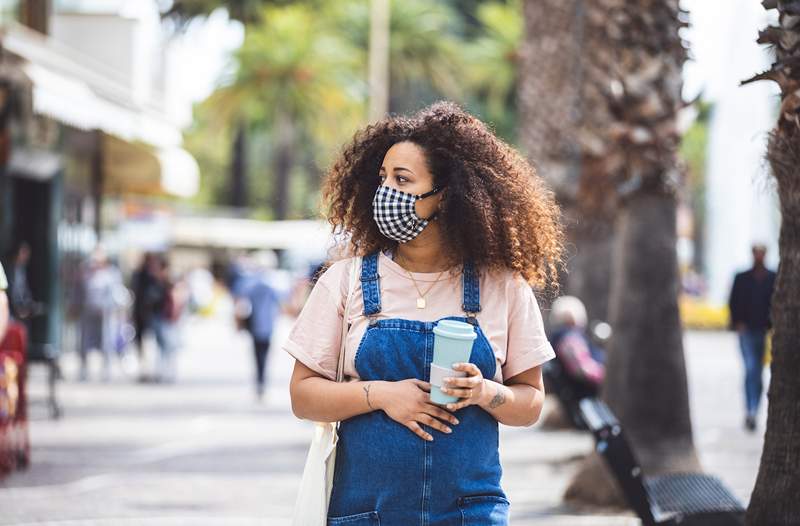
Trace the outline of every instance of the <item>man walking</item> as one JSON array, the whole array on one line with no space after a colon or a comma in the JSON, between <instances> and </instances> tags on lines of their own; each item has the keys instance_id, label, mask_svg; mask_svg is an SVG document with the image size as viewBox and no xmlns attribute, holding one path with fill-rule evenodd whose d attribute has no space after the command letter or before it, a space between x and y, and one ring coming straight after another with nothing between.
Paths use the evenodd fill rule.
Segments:
<instances>
[{"instance_id":1,"label":"man walking","mask_svg":"<svg viewBox=\"0 0 800 526\"><path fill-rule=\"evenodd\" d=\"M745 390L746 412L745 426L747 430L754 431L756 426L756 418L763 388L762 379L766 332L771 328L770 315L770 306L776 274L765 267L766 246L759 244L752 246L753 266L750 270L737 274L734 280L729 302L731 327L738 332L741 351L745 368Z\"/></svg>"}]
</instances>

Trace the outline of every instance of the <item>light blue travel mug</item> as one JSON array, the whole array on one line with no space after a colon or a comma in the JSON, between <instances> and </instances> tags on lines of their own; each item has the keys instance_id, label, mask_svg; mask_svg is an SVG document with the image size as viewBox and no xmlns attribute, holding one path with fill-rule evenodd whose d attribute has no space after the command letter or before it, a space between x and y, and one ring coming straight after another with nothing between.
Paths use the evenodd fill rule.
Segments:
<instances>
[{"instance_id":1,"label":"light blue travel mug","mask_svg":"<svg viewBox=\"0 0 800 526\"><path fill-rule=\"evenodd\" d=\"M453 320L441 320L434 328L434 349L430 375L431 391L430 396L432 403L443 404L456 402L458 398L444 394L441 390L444 378L451 377L463 377L467 374L462 371L456 371L452 369L454 363L465 363L469 361L474 340L477 338L477 333L471 324Z\"/></svg>"}]
</instances>

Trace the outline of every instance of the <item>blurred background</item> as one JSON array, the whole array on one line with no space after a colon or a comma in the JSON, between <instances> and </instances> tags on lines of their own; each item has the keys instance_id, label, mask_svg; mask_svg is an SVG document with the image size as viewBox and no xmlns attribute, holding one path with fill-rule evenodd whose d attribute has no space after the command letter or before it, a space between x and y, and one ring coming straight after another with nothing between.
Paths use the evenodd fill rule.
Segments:
<instances>
[{"instance_id":1,"label":"blurred background","mask_svg":"<svg viewBox=\"0 0 800 526\"><path fill-rule=\"evenodd\" d=\"M592 30L592 9L582 3L527 0L285 0L0 0L0 257L8 279L12 312L27 334L24 362L0 372L0 442L7 457L0 469L0 524L287 524L312 428L291 415L287 389L292 363L279 346L335 242L320 215L320 185L326 167L355 130L386 113L409 113L442 98L457 101L530 157L565 206L568 269L560 292L582 298L592 338L602 346L615 331L608 308L615 204L586 207L587 151L614 154L601 137L614 122L598 121L590 85L603 75L591 66L601 44ZM780 103L775 85L738 83L769 66L771 57L756 41L758 30L773 20L758 3L742 0L683 0L678 18L688 60L675 63L679 106L671 112L677 136L675 237L676 283L695 447L704 468L720 477L746 506L755 480L763 438L763 411L754 433L743 429L743 367L735 335L729 331L728 301L734 275L752 266L751 245L764 245L766 268L777 268L780 212L763 153ZM575 427L557 400L550 400L542 421L533 428L503 430L506 483L521 524L636 524L635 515L618 508L587 510L562 498L583 457L592 449L592 435ZM655 77L670 73L654 53ZM551 297L541 294L542 313L549 320Z\"/></svg>"}]
</instances>

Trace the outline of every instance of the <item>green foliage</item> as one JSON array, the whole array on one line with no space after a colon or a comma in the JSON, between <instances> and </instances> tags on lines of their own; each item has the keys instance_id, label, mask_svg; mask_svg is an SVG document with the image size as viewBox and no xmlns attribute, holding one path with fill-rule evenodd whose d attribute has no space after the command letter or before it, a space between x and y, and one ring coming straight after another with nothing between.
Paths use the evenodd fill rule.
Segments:
<instances>
[{"instance_id":1,"label":"green foliage","mask_svg":"<svg viewBox=\"0 0 800 526\"><path fill-rule=\"evenodd\" d=\"M522 42L524 27L521 4L520 0L512 0L506 3L490 2L481 4L477 11L477 18L483 30L465 48L467 66L463 72L472 98L483 118L493 124L497 133L512 143L516 137L516 92L517 88L519 51Z\"/></svg>"},{"instance_id":2,"label":"green foliage","mask_svg":"<svg viewBox=\"0 0 800 526\"><path fill-rule=\"evenodd\" d=\"M365 120L368 99L367 76L370 8L369 0L306 1L284 2L183 0L181 16L205 16L218 6L239 6L234 18L247 22L244 45L235 53L229 75L220 80L220 87L205 101L196 107L196 124L187 134L186 145L200 163L204 187L197 199L205 203L225 201L230 162L232 123L244 121L248 126L248 186L253 212L268 218L275 177L273 165L282 134L281 123L291 123L293 140L290 179L292 216L316 216L320 174L339 148ZM492 124L501 136L513 143L515 123L516 59L522 35L522 18L519 0L507 2L392 0L390 18L390 112L407 113L441 98L455 100Z\"/></svg>"}]
</instances>

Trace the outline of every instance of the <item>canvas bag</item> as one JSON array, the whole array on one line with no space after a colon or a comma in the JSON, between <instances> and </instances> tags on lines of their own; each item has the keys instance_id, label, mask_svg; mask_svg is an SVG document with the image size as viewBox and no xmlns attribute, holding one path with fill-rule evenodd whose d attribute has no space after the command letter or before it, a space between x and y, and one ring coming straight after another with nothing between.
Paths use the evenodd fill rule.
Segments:
<instances>
[{"instance_id":1,"label":"canvas bag","mask_svg":"<svg viewBox=\"0 0 800 526\"><path fill-rule=\"evenodd\" d=\"M327 511L332 488L338 435L338 422L316 422L299 489L292 520L292 526L324 526L327 522ZM348 330L347 315L362 259L358 257L353 260L344 311L341 338L336 377L336 382L341 382L343 378L345 343Z\"/></svg>"}]
</instances>

